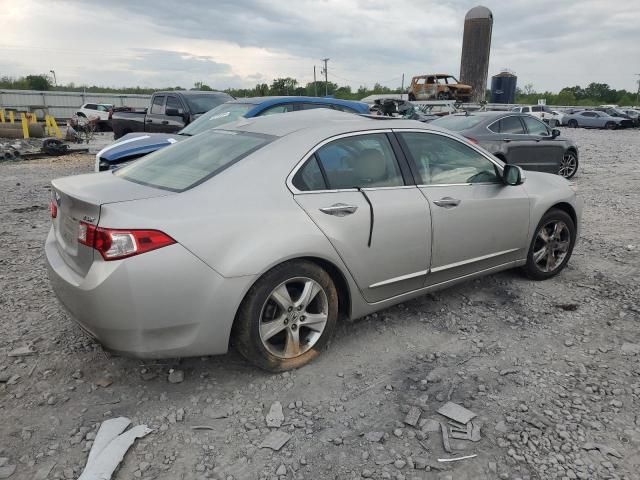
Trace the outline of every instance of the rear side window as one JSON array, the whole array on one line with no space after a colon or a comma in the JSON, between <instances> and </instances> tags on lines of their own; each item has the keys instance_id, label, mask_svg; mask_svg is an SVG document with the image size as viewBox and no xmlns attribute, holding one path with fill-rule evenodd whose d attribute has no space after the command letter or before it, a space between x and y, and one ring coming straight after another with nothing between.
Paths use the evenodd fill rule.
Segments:
<instances>
[{"instance_id":1,"label":"rear side window","mask_svg":"<svg viewBox=\"0 0 640 480\"><path fill-rule=\"evenodd\" d=\"M164 106L163 108L165 97L166 96L157 96L153 98L153 101L151 109L151 113L154 114L162 114L164 111Z\"/></svg>"},{"instance_id":2,"label":"rear side window","mask_svg":"<svg viewBox=\"0 0 640 480\"><path fill-rule=\"evenodd\" d=\"M312 156L296 174L292 181L294 186L301 191L349 189L356 188L387 187L404 186L404 181L390 143L385 134L367 134L338 139L323 146Z\"/></svg>"},{"instance_id":3,"label":"rear side window","mask_svg":"<svg viewBox=\"0 0 640 480\"><path fill-rule=\"evenodd\" d=\"M509 116L500 120L499 125L500 133L519 134L525 134L524 128L521 121L519 117L513 116Z\"/></svg>"},{"instance_id":4,"label":"rear side window","mask_svg":"<svg viewBox=\"0 0 640 480\"><path fill-rule=\"evenodd\" d=\"M541 112L543 111L543 107L539 106L534 106L533 108L532 106L532 111L535 112Z\"/></svg>"},{"instance_id":5,"label":"rear side window","mask_svg":"<svg viewBox=\"0 0 640 480\"><path fill-rule=\"evenodd\" d=\"M243 132L236 132L220 130L213 130L205 135L200 135L159 150L130 165L114 171L114 175L133 182L158 188L179 192L189 189L209 179L243 158L259 149L271 141L274 137Z\"/></svg>"},{"instance_id":6,"label":"rear side window","mask_svg":"<svg viewBox=\"0 0 640 480\"><path fill-rule=\"evenodd\" d=\"M180 102L176 97L172 96L167 96L166 108L178 109L178 110L182 109L182 106Z\"/></svg>"},{"instance_id":7,"label":"rear side window","mask_svg":"<svg viewBox=\"0 0 640 480\"><path fill-rule=\"evenodd\" d=\"M293 105L291 104L279 104L281 105L276 105L268 108L262 111L259 115L260 116L265 116L274 114L285 113L293 111Z\"/></svg>"}]
</instances>

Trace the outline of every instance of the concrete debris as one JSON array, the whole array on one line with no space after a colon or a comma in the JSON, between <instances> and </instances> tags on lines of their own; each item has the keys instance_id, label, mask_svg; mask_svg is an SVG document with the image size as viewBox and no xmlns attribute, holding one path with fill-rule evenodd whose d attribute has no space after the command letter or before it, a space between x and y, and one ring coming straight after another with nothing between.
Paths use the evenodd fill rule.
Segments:
<instances>
[{"instance_id":1,"label":"concrete debris","mask_svg":"<svg viewBox=\"0 0 640 480\"><path fill-rule=\"evenodd\" d=\"M168 378L168 382L174 384L180 383L184 381L184 373L182 370L178 370L170 369L169 371Z\"/></svg>"},{"instance_id":2,"label":"concrete debris","mask_svg":"<svg viewBox=\"0 0 640 480\"><path fill-rule=\"evenodd\" d=\"M109 480L116 469L123 459L126 453L133 444L137 438L141 438L149 434L152 430L145 425L139 425L130 429L124 433L120 433L130 425L130 420L123 417L104 421L97 434L90 452L85 468L80 476L77 480Z\"/></svg>"},{"instance_id":3,"label":"concrete debris","mask_svg":"<svg viewBox=\"0 0 640 480\"><path fill-rule=\"evenodd\" d=\"M413 406L412 406L406 416L404 420L404 423L408 425L413 426L415 427L419 420L422 412L420 408Z\"/></svg>"},{"instance_id":4,"label":"concrete debris","mask_svg":"<svg viewBox=\"0 0 640 480\"><path fill-rule=\"evenodd\" d=\"M472 419L477 416L476 414L459 405L452 402L448 402L437 410L438 413L455 421L462 424L466 424Z\"/></svg>"},{"instance_id":5,"label":"concrete debris","mask_svg":"<svg viewBox=\"0 0 640 480\"><path fill-rule=\"evenodd\" d=\"M621 347L621 351L623 355L640 355L640 344L625 342Z\"/></svg>"},{"instance_id":6,"label":"concrete debris","mask_svg":"<svg viewBox=\"0 0 640 480\"><path fill-rule=\"evenodd\" d=\"M98 379L95 383L98 386L104 388L109 387L113 382L112 378L110 376L106 376Z\"/></svg>"},{"instance_id":7,"label":"concrete debris","mask_svg":"<svg viewBox=\"0 0 640 480\"><path fill-rule=\"evenodd\" d=\"M16 465L7 465L0 467L0 479L6 479L12 476L14 473L16 469Z\"/></svg>"},{"instance_id":8,"label":"concrete debris","mask_svg":"<svg viewBox=\"0 0 640 480\"><path fill-rule=\"evenodd\" d=\"M463 457L447 458L441 458L437 459L439 463L440 462L453 462L462 460L469 459L477 457L477 454L471 454L473 455L461 456Z\"/></svg>"},{"instance_id":9,"label":"concrete debris","mask_svg":"<svg viewBox=\"0 0 640 480\"><path fill-rule=\"evenodd\" d=\"M268 413L265 418L266 424L268 427L272 427L279 428L284 421L284 417L282 405L278 400L272 404Z\"/></svg>"},{"instance_id":10,"label":"concrete debris","mask_svg":"<svg viewBox=\"0 0 640 480\"><path fill-rule=\"evenodd\" d=\"M35 348L31 346L22 346L24 347L19 347L13 350L8 353L8 357L17 357L28 356L36 354L37 352Z\"/></svg>"},{"instance_id":11,"label":"concrete debris","mask_svg":"<svg viewBox=\"0 0 640 480\"><path fill-rule=\"evenodd\" d=\"M374 431L373 432L369 432L364 435L365 439L370 442L374 443L378 443L381 442L384 437L384 432L380 432Z\"/></svg>"},{"instance_id":12,"label":"concrete debris","mask_svg":"<svg viewBox=\"0 0 640 480\"><path fill-rule=\"evenodd\" d=\"M452 453L452 451L449 439L448 428L444 423L441 423L440 426L442 437L443 446L444 450L448 453Z\"/></svg>"},{"instance_id":13,"label":"concrete debris","mask_svg":"<svg viewBox=\"0 0 640 480\"><path fill-rule=\"evenodd\" d=\"M605 445L597 443L587 442L581 448L588 451L591 450L598 450L604 455L610 455L617 458L622 458L622 455L614 449Z\"/></svg>"},{"instance_id":14,"label":"concrete debris","mask_svg":"<svg viewBox=\"0 0 640 480\"><path fill-rule=\"evenodd\" d=\"M285 432L279 431L273 431L265 437L259 446L259 448L269 448L275 451L279 451L291 438L291 435Z\"/></svg>"}]
</instances>

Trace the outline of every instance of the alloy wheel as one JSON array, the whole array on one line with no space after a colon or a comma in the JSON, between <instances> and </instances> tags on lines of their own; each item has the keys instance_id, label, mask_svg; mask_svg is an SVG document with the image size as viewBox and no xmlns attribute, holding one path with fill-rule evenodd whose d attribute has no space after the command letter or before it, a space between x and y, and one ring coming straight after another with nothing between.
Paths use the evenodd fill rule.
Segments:
<instances>
[{"instance_id":1,"label":"alloy wheel","mask_svg":"<svg viewBox=\"0 0 640 480\"><path fill-rule=\"evenodd\" d=\"M552 272L561 266L570 249L571 241L571 234L567 225L562 220L552 220L541 227L537 234L533 250L533 259L537 269L545 273Z\"/></svg>"},{"instance_id":2,"label":"alloy wheel","mask_svg":"<svg viewBox=\"0 0 640 480\"><path fill-rule=\"evenodd\" d=\"M575 155L570 152L566 152L563 156L558 174L566 178L571 178L575 174L577 167L577 160Z\"/></svg>"},{"instance_id":3,"label":"alloy wheel","mask_svg":"<svg viewBox=\"0 0 640 480\"><path fill-rule=\"evenodd\" d=\"M327 323L329 310L327 294L321 285L313 279L305 277L294 277L282 283L272 290L263 306L260 317L259 334L263 345L271 354L283 359L292 358L302 355L314 346L321 337Z\"/></svg>"}]
</instances>

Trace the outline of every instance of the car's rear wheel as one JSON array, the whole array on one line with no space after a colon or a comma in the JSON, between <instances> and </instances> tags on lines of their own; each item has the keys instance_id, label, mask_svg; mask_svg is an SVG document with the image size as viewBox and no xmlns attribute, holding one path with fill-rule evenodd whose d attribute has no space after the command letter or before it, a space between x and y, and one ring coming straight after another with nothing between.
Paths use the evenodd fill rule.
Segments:
<instances>
[{"instance_id":1,"label":"car's rear wheel","mask_svg":"<svg viewBox=\"0 0 640 480\"><path fill-rule=\"evenodd\" d=\"M247 294L239 310L234 327L234 340L239 351L248 360L263 369L275 372L298 368L313 360L329 342L334 333L338 315L338 294L329 274L317 265L308 261L290 261L275 267L260 278Z\"/></svg>"},{"instance_id":2,"label":"car's rear wheel","mask_svg":"<svg viewBox=\"0 0 640 480\"><path fill-rule=\"evenodd\" d=\"M577 120L573 119L570 119L568 122L568 126L571 128L576 128L578 127L578 123Z\"/></svg>"},{"instance_id":3,"label":"car's rear wheel","mask_svg":"<svg viewBox=\"0 0 640 480\"><path fill-rule=\"evenodd\" d=\"M571 179L576 173L578 169L578 158L575 152L571 151L565 152L561 161L560 168L558 174L562 176L567 179Z\"/></svg>"},{"instance_id":4,"label":"car's rear wheel","mask_svg":"<svg viewBox=\"0 0 640 480\"><path fill-rule=\"evenodd\" d=\"M450 94L446 92L440 92L439 94L438 92L437 99L440 100L447 100L451 98Z\"/></svg>"},{"instance_id":5,"label":"car's rear wheel","mask_svg":"<svg viewBox=\"0 0 640 480\"><path fill-rule=\"evenodd\" d=\"M543 216L537 227L530 245L527 257L527 263L523 268L526 275L530 278L537 280L543 280L553 277L562 271L571 257L576 238L576 228L571 216L562 210L552 209Z\"/></svg>"}]
</instances>

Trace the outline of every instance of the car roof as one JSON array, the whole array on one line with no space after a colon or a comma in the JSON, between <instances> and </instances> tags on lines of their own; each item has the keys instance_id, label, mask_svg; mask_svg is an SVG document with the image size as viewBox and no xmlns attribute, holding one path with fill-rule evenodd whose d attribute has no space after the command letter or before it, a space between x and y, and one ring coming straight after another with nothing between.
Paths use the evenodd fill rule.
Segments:
<instances>
[{"instance_id":1,"label":"car roof","mask_svg":"<svg viewBox=\"0 0 640 480\"><path fill-rule=\"evenodd\" d=\"M386 117L379 117L360 115L327 109L312 109L277 115L247 118L218 127L223 130L228 130L248 132L280 137L305 130L321 138L326 138L336 134L369 130L381 130L406 128L449 132L445 129L413 120L397 119Z\"/></svg>"},{"instance_id":2,"label":"car roof","mask_svg":"<svg viewBox=\"0 0 640 480\"><path fill-rule=\"evenodd\" d=\"M170 90L168 91L158 91L153 94L179 94L188 96L195 95L203 95L201 94L210 95L216 95L220 96L221 95L232 97L228 94L224 92L220 91L209 91L187 90Z\"/></svg>"},{"instance_id":3,"label":"car roof","mask_svg":"<svg viewBox=\"0 0 640 480\"><path fill-rule=\"evenodd\" d=\"M520 112L512 111L477 111L473 112L463 112L451 114L454 116L474 116L485 117L489 119L499 118L505 116L527 116L529 115Z\"/></svg>"}]
</instances>

